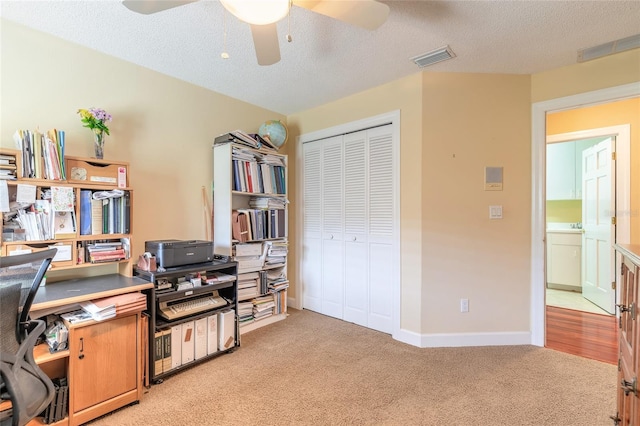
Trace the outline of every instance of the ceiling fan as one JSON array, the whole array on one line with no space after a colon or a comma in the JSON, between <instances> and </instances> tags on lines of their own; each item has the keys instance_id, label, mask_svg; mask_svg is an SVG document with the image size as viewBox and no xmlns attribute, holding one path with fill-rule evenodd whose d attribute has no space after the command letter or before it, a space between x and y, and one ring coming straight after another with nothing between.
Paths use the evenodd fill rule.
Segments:
<instances>
[{"instance_id":1,"label":"ceiling fan","mask_svg":"<svg viewBox=\"0 0 640 426\"><path fill-rule=\"evenodd\" d=\"M280 61L280 53L276 23L285 17L293 5L369 30L374 30L385 22L389 13L389 6L376 0L356 0L348 1L326 0L219 0L225 9L242 21L248 23L251 27L257 59L259 65L271 65ZM123 0L123 5L135 12L143 14L151 14L197 1L193 0Z\"/></svg>"}]
</instances>

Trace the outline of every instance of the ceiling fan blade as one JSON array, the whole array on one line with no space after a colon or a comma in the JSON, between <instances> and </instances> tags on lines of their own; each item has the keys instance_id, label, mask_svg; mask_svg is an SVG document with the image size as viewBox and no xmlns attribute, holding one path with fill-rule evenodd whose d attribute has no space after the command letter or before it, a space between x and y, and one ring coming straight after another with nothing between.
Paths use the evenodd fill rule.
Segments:
<instances>
[{"instance_id":1,"label":"ceiling fan blade","mask_svg":"<svg viewBox=\"0 0 640 426\"><path fill-rule=\"evenodd\" d=\"M271 65L276 63L281 60L276 24L260 25L251 25L251 29L257 58L259 65Z\"/></svg>"},{"instance_id":2,"label":"ceiling fan blade","mask_svg":"<svg viewBox=\"0 0 640 426\"><path fill-rule=\"evenodd\" d=\"M198 1L198 0L159 0L125 0L121 3L129 9L135 12L148 15L158 12Z\"/></svg>"},{"instance_id":3,"label":"ceiling fan blade","mask_svg":"<svg viewBox=\"0 0 640 426\"><path fill-rule=\"evenodd\" d=\"M370 30L375 30L385 22L389 14L389 6L376 0L353 0L349 1L323 0L293 0L293 4L323 15L345 22L349 24Z\"/></svg>"}]
</instances>

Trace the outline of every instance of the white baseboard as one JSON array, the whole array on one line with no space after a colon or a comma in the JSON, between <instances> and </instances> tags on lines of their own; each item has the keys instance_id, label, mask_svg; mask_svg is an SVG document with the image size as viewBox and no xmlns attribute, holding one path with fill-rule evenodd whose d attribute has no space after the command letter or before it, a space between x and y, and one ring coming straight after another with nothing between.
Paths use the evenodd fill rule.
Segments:
<instances>
[{"instance_id":1,"label":"white baseboard","mask_svg":"<svg viewBox=\"0 0 640 426\"><path fill-rule=\"evenodd\" d=\"M450 333L420 334L406 330L401 330L393 335L394 339L411 345L423 348L479 346L529 345L532 337L530 332L463 333Z\"/></svg>"}]
</instances>

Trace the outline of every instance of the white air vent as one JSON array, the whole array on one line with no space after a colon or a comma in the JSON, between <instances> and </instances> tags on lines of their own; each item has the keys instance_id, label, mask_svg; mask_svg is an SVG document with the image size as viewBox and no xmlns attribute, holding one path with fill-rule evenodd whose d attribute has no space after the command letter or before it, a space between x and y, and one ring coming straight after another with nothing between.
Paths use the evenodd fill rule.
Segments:
<instances>
[{"instance_id":1,"label":"white air vent","mask_svg":"<svg viewBox=\"0 0 640 426\"><path fill-rule=\"evenodd\" d=\"M411 58L419 67L424 67L432 65L436 63L456 57L455 53L451 49L448 45L443 47L427 53Z\"/></svg>"},{"instance_id":2,"label":"white air vent","mask_svg":"<svg viewBox=\"0 0 640 426\"><path fill-rule=\"evenodd\" d=\"M616 53L640 47L640 34L632 36L597 46L580 50L579 49L577 62L583 62L591 60Z\"/></svg>"}]
</instances>

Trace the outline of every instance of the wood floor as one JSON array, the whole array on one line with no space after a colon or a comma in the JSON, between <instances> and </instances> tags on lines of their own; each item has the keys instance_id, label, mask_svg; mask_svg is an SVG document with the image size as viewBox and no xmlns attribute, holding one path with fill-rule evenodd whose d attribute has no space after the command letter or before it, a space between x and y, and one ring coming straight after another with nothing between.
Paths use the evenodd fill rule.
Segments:
<instances>
[{"instance_id":1,"label":"wood floor","mask_svg":"<svg viewBox=\"0 0 640 426\"><path fill-rule=\"evenodd\" d=\"M618 326L616 317L612 315L599 315L575 310L546 306L546 347L568 353L617 365L618 353Z\"/></svg>"}]
</instances>

